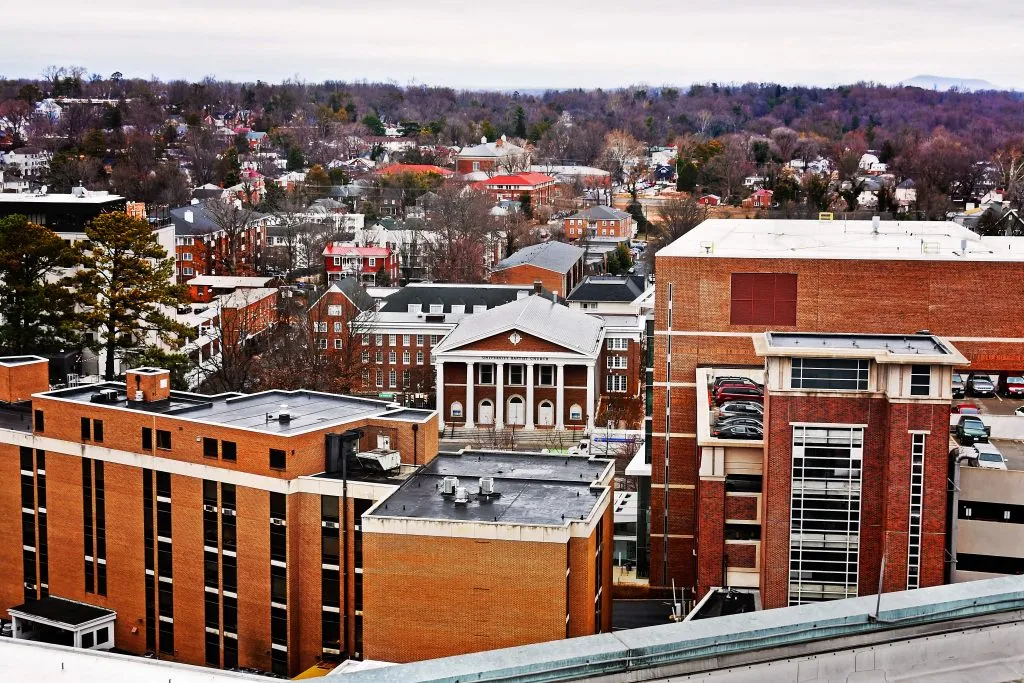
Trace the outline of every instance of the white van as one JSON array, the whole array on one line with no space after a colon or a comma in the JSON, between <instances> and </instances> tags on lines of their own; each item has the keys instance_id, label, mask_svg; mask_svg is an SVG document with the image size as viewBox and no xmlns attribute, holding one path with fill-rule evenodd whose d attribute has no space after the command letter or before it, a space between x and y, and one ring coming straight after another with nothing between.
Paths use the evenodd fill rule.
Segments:
<instances>
[{"instance_id":1,"label":"white van","mask_svg":"<svg viewBox=\"0 0 1024 683\"><path fill-rule=\"evenodd\" d=\"M1008 470L1005 459L999 450L992 443L983 443L979 442L972 445L978 454L978 467L991 469Z\"/></svg>"}]
</instances>

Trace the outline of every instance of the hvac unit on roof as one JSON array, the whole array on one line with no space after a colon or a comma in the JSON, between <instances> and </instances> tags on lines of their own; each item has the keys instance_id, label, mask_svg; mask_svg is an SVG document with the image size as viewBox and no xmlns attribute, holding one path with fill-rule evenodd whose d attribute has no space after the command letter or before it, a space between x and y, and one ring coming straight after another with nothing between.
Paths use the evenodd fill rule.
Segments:
<instances>
[{"instance_id":1,"label":"hvac unit on roof","mask_svg":"<svg viewBox=\"0 0 1024 683\"><path fill-rule=\"evenodd\" d=\"M483 496L488 496L497 495L494 489L494 477L480 477L479 482L479 494Z\"/></svg>"},{"instance_id":2,"label":"hvac unit on roof","mask_svg":"<svg viewBox=\"0 0 1024 683\"><path fill-rule=\"evenodd\" d=\"M457 505L465 505L469 503L469 498L468 489L465 487L457 487L455 493L454 503Z\"/></svg>"},{"instance_id":3,"label":"hvac unit on roof","mask_svg":"<svg viewBox=\"0 0 1024 683\"><path fill-rule=\"evenodd\" d=\"M451 476L445 476L442 481L442 495L454 495L455 492L459 485L459 481L457 477Z\"/></svg>"}]
</instances>

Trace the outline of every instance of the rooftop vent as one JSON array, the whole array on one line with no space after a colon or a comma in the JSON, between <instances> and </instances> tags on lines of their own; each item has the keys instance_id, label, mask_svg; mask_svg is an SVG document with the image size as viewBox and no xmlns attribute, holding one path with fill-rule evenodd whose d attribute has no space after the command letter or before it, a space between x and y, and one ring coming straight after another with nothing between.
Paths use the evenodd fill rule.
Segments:
<instances>
[{"instance_id":1,"label":"rooftop vent","mask_svg":"<svg viewBox=\"0 0 1024 683\"><path fill-rule=\"evenodd\" d=\"M454 503L457 505L467 505L469 501L469 496L467 487L457 487L455 493Z\"/></svg>"},{"instance_id":2,"label":"rooftop vent","mask_svg":"<svg viewBox=\"0 0 1024 683\"><path fill-rule=\"evenodd\" d=\"M872 231L875 235L879 234L880 224L880 216L872 216Z\"/></svg>"},{"instance_id":3,"label":"rooftop vent","mask_svg":"<svg viewBox=\"0 0 1024 683\"><path fill-rule=\"evenodd\" d=\"M457 477L451 476L445 476L442 481L442 495L454 495L459 485L459 481Z\"/></svg>"},{"instance_id":4,"label":"rooftop vent","mask_svg":"<svg viewBox=\"0 0 1024 683\"><path fill-rule=\"evenodd\" d=\"M116 403L118 396L118 390L113 388L105 388L100 390L91 397L91 402L98 403Z\"/></svg>"},{"instance_id":5,"label":"rooftop vent","mask_svg":"<svg viewBox=\"0 0 1024 683\"><path fill-rule=\"evenodd\" d=\"M290 423L291 415L289 410L287 404L280 404L279 410L277 418L279 423L286 424Z\"/></svg>"}]
</instances>

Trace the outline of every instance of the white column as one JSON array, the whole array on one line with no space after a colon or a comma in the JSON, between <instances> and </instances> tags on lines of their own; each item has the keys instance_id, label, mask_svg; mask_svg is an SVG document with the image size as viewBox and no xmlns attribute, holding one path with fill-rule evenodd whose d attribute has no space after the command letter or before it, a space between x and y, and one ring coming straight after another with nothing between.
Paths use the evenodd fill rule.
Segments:
<instances>
[{"instance_id":1,"label":"white column","mask_svg":"<svg viewBox=\"0 0 1024 683\"><path fill-rule=\"evenodd\" d=\"M441 362L436 362L436 408L439 414L439 428L443 431L445 427L444 417L445 413L444 402L444 364Z\"/></svg>"},{"instance_id":2,"label":"white column","mask_svg":"<svg viewBox=\"0 0 1024 683\"><path fill-rule=\"evenodd\" d=\"M594 427L594 421L596 408L595 403L595 395L594 376L595 364L591 363L586 366L587 378L586 390L587 412L587 431L593 431Z\"/></svg>"},{"instance_id":3,"label":"white column","mask_svg":"<svg viewBox=\"0 0 1024 683\"><path fill-rule=\"evenodd\" d=\"M475 363L471 362L466 362L466 386L464 411L465 419L465 426L468 428L474 428L474 409L475 405L474 401Z\"/></svg>"},{"instance_id":4,"label":"white column","mask_svg":"<svg viewBox=\"0 0 1024 683\"><path fill-rule=\"evenodd\" d=\"M504 362L497 362L495 366L496 396L494 410L494 425L495 429L502 429L504 426Z\"/></svg>"},{"instance_id":5,"label":"white column","mask_svg":"<svg viewBox=\"0 0 1024 683\"><path fill-rule=\"evenodd\" d=\"M556 365L556 400L555 404L556 422L556 430L564 430L564 412L565 408L564 403L564 362L560 361Z\"/></svg>"},{"instance_id":6,"label":"white column","mask_svg":"<svg viewBox=\"0 0 1024 683\"><path fill-rule=\"evenodd\" d=\"M534 429L534 365L529 362L526 366L525 376L526 378L526 398L525 429L531 430Z\"/></svg>"}]
</instances>

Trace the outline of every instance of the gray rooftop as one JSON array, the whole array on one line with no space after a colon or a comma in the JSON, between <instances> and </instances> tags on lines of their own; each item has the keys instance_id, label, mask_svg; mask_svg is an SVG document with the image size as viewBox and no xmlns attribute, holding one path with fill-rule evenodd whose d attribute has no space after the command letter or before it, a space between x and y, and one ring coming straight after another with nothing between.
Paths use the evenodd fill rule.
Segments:
<instances>
[{"instance_id":1,"label":"gray rooftop","mask_svg":"<svg viewBox=\"0 0 1024 683\"><path fill-rule=\"evenodd\" d=\"M559 456L536 453L488 451L466 451L459 453L442 453L410 478L390 497L370 514L374 516L476 522L561 526L570 520L586 519L596 506L604 487L591 488L592 482L601 481L612 461L582 456ZM441 495L441 484L445 476L455 476L470 492L470 503L456 506L452 497ZM485 497L478 495L480 477L493 477L497 496Z\"/></svg>"},{"instance_id":2,"label":"gray rooftop","mask_svg":"<svg viewBox=\"0 0 1024 683\"><path fill-rule=\"evenodd\" d=\"M557 241L549 241L525 247L499 262L494 266L493 270L498 271L524 264L529 264L558 273L566 273L585 255L585 249Z\"/></svg>"},{"instance_id":3,"label":"gray rooftop","mask_svg":"<svg viewBox=\"0 0 1024 683\"><path fill-rule=\"evenodd\" d=\"M446 284L432 283L408 284L388 297L379 311L383 312L406 313L410 304L421 304L423 313L429 313L431 305L441 305L444 313L451 313L453 304L465 306L465 312L471 312L475 306L485 306L489 309L517 300L524 294L534 291L532 286L514 285ZM546 298L553 298L551 294L545 293Z\"/></svg>"},{"instance_id":4,"label":"gray rooftop","mask_svg":"<svg viewBox=\"0 0 1024 683\"><path fill-rule=\"evenodd\" d=\"M628 275L624 276L604 275L588 276L583 282L579 284L567 298L568 301L583 302L614 302L629 303L638 298L646 289L643 276Z\"/></svg>"},{"instance_id":5,"label":"gray rooftop","mask_svg":"<svg viewBox=\"0 0 1024 683\"><path fill-rule=\"evenodd\" d=\"M533 335L582 354L589 355L599 352L603 337L604 321L582 312L573 310L535 295L531 295L487 311L466 317L435 347L433 354L455 350L459 347L513 329Z\"/></svg>"},{"instance_id":6,"label":"gray rooftop","mask_svg":"<svg viewBox=\"0 0 1024 683\"><path fill-rule=\"evenodd\" d=\"M622 220L630 218L630 214L606 205L595 205L577 213L569 217L571 219L597 220Z\"/></svg>"},{"instance_id":7,"label":"gray rooftop","mask_svg":"<svg viewBox=\"0 0 1024 683\"><path fill-rule=\"evenodd\" d=\"M766 335L772 348L790 348L809 349L820 348L832 350L838 349L851 350L857 349L883 351L898 355L909 354L934 354L947 355L952 352L938 338L928 334L902 335L821 334L809 333L787 333L771 332Z\"/></svg>"},{"instance_id":8,"label":"gray rooftop","mask_svg":"<svg viewBox=\"0 0 1024 683\"><path fill-rule=\"evenodd\" d=\"M289 435L384 415L395 410L395 404L384 401L302 390L294 391L273 390L249 395L233 393L209 395L172 391L169 399L147 403L128 400L124 383L107 382L99 384L46 392L47 397L101 406L108 406L175 417L234 428ZM116 403L93 402L93 398L102 389L113 388L119 391ZM429 411L404 411L399 411L402 419L426 419L433 414ZM291 419L283 423L275 419L268 419L268 414L278 414L285 405Z\"/></svg>"}]
</instances>

